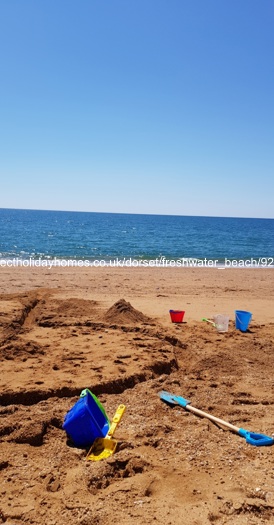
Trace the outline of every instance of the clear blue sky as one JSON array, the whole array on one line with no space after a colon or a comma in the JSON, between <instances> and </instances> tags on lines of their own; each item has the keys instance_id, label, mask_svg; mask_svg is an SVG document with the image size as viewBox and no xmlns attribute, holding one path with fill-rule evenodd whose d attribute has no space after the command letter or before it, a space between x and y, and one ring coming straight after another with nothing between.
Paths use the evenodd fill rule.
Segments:
<instances>
[{"instance_id":1,"label":"clear blue sky","mask_svg":"<svg viewBox=\"0 0 274 525\"><path fill-rule=\"evenodd\" d=\"M0 207L113 212L252 217L274 217L274 0L0 0L0 172L1 178Z\"/></svg>"}]
</instances>

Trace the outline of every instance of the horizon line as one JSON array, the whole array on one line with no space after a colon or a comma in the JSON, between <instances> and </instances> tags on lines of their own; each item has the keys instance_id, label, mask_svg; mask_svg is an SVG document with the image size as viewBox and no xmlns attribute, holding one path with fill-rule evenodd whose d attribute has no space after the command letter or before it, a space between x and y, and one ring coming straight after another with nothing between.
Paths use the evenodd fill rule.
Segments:
<instances>
[{"instance_id":1,"label":"horizon line","mask_svg":"<svg viewBox=\"0 0 274 525\"><path fill-rule=\"evenodd\" d=\"M35 211L65 213L71 213L102 214L125 215L150 216L155 216L178 217L189 217L212 218L222 218L249 219L274 220L274 217L262 217L240 216L234 215L236 216L204 215L181 214L159 213L154 213L120 212L97 211L75 210L63 210L53 209L39 208L41 209L33 208L21 208L5 207L1 207L0 210L26 211Z\"/></svg>"}]
</instances>

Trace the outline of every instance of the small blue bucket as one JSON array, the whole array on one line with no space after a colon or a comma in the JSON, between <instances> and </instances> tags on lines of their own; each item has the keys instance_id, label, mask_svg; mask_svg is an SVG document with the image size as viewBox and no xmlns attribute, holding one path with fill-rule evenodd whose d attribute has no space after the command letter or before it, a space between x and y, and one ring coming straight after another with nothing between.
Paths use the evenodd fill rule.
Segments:
<instances>
[{"instance_id":1,"label":"small blue bucket","mask_svg":"<svg viewBox=\"0 0 274 525\"><path fill-rule=\"evenodd\" d=\"M236 329L238 329L243 332L246 332L247 330L252 317L252 313L245 311L236 310L235 313L235 325Z\"/></svg>"},{"instance_id":2,"label":"small blue bucket","mask_svg":"<svg viewBox=\"0 0 274 525\"><path fill-rule=\"evenodd\" d=\"M73 442L76 447L83 448L90 447L96 438L104 438L108 432L110 424L107 416L101 404L94 394L87 389L82 391L80 398L65 416L64 422L62 427L66 432L68 436Z\"/></svg>"}]
</instances>

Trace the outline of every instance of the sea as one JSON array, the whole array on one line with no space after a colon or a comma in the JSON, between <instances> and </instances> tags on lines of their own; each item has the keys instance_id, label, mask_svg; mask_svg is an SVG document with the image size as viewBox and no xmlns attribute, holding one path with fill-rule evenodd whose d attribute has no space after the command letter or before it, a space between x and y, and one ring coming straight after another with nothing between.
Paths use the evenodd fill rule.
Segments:
<instances>
[{"instance_id":1,"label":"sea","mask_svg":"<svg viewBox=\"0 0 274 525\"><path fill-rule=\"evenodd\" d=\"M60 211L27 210L21 209L0 209L0 266L40 265L113 266L178 266L186 267L205 266L255 268L259 267L274 268L274 219L153 215Z\"/></svg>"}]
</instances>

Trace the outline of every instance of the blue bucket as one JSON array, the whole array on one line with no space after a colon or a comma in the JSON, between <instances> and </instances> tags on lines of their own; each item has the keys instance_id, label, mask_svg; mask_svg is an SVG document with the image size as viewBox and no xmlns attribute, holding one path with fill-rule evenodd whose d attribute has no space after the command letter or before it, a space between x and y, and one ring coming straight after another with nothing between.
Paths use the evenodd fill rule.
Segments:
<instances>
[{"instance_id":1,"label":"blue bucket","mask_svg":"<svg viewBox=\"0 0 274 525\"><path fill-rule=\"evenodd\" d=\"M64 422L62 427L66 432L68 436L76 447L83 448L90 447L96 438L104 438L108 432L110 424L109 425L109 420L101 404L94 394L87 389L82 391L80 398L68 412L65 417Z\"/></svg>"},{"instance_id":2,"label":"blue bucket","mask_svg":"<svg viewBox=\"0 0 274 525\"><path fill-rule=\"evenodd\" d=\"M235 325L236 329L238 329L243 332L246 332L247 330L252 317L252 313L245 311L236 310L235 313Z\"/></svg>"}]
</instances>

